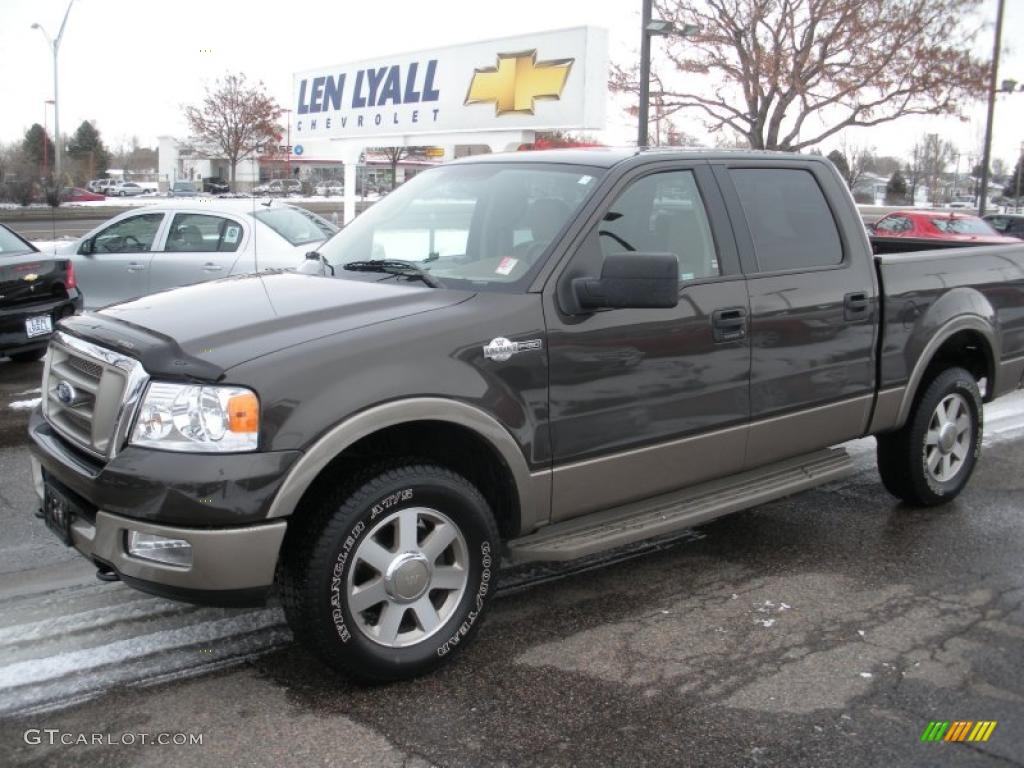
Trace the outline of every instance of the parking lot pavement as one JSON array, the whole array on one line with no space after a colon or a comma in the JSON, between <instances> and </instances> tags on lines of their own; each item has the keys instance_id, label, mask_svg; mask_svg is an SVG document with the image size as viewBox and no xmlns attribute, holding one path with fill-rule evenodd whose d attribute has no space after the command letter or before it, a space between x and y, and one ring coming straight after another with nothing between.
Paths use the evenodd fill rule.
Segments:
<instances>
[{"instance_id":1,"label":"parking lot pavement","mask_svg":"<svg viewBox=\"0 0 1024 768\"><path fill-rule=\"evenodd\" d=\"M528 568L508 574L480 635L454 665L414 682L364 688L328 671L291 639L278 610L236 611L185 606L94 581L33 519L23 443L26 412L9 404L31 398L34 374L0 362L0 450L5 559L0 587L0 743L6 765L435 765L1000 766L1024 764L1024 483L1024 394L988 406L984 456L969 487L954 504L927 512L903 508L882 492L872 461L872 440L850 444L860 470L851 478L715 522L674 540L604 558L603 567ZM201 733L202 746L100 744L71 746L26 743L27 729L55 729L71 738L99 733L106 742L141 733ZM995 720L998 724L986 743L922 743L921 734L932 720Z\"/></svg>"}]
</instances>

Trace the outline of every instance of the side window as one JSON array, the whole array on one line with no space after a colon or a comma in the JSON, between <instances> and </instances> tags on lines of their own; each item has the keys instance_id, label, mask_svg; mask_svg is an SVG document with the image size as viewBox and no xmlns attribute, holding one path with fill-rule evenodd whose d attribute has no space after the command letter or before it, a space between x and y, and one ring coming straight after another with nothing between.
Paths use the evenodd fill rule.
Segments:
<instances>
[{"instance_id":1,"label":"side window","mask_svg":"<svg viewBox=\"0 0 1024 768\"><path fill-rule=\"evenodd\" d=\"M907 218L898 216L888 216L877 223L875 227L876 231L883 232L892 232L897 233L911 230L911 223Z\"/></svg>"},{"instance_id":2,"label":"side window","mask_svg":"<svg viewBox=\"0 0 1024 768\"><path fill-rule=\"evenodd\" d=\"M237 250L242 240L242 228L240 224L232 220L221 217L201 214L181 213L175 215L166 242L165 251L174 252L233 252Z\"/></svg>"},{"instance_id":3,"label":"side window","mask_svg":"<svg viewBox=\"0 0 1024 768\"><path fill-rule=\"evenodd\" d=\"M153 242L164 216L161 212L133 216L118 222L104 229L93 238L93 253L128 253L147 252L151 250Z\"/></svg>"},{"instance_id":4,"label":"side window","mask_svg":"<svg viewBox=\"0 0 1024 768\"><path fill-rule=\"evenodd\" d=\"M800 169L758 168L754 169L732 169L730 173L741 202L753 242L759 269L765 272L839 265L842 261L843 253L838 231L824 195L810 171Z\"/></svg>"},{"instance_id":5,"label":"side window","mask_svg":"<svg viewBox=\"0 0 1024 768\"><path fill-rule=\"evenodd\" d=\"M996 230L1001 233L1006 231L1011 228L1009 227L1010 221L1004 217L997 216L987 219L988 223Z\"/></svg>"},{"instance_id":6,"label":"side window","mask_svg":"<svg viewBox=\"0 0 1024 768\"><path fill-rule=\"evenodd\" d=\"M642 178L631 184L612 204L597 229L603 256L625 252L672 253L679 258L680 282L720 275L720 268L705 208L692 172L687 170L656 173Z\"/></svg>"}]
</instances>

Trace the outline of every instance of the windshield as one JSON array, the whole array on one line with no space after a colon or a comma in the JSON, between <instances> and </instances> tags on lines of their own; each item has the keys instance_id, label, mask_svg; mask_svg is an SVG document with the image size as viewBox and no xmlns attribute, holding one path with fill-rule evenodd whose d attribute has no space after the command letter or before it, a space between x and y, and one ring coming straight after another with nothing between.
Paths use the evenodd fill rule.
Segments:
<instances>
[{"instance_id":1,"label":"windshield","mask_svg":"<svg viewBox=\"0 0 1024 768\"><path fill-rule=\"evenodd\" d=\"M989 224L980 219L976 218L960 217L962 218L932 218L931 222L941 232L953 234L984 235L992 236L998 234Z\"/></svg>"},{"instance_id":2,"label":"windshield","mask_svg":"<svg viewBox=\"0 0 1024 768\"><path fill-rule=\"evenodd\" d=\"M28 246L18 237L0 225L0 257L15 255L20 255L34 252L32 248Z\"/></svg>"},{"instance_id":3,"label":"windshield","mask_svg":"<svg viewBox=\"0 0 1024 768\"><path fill-rule=\"evenodd\" d=\"M256 211L249 214L266 225L294 246L298 246L322 241L337 231L332 225L311 215L306 215L294 208L288 207L276 207Z\"/></svg>"},{"instance_id":4,"label":"windshield","mask_svg":"<svg viewBox=\"0 0 1024 768\"><path fill-rule=\"evenodd\" d=\"M368 273L345 270L344 264L367 261L412 262L444 286L489 290L516 290L532 275L544 252L594 189L602 169L543 163L481 163L445 166L421 173L366 211L319 249L338 277L366 279ZM376 275L369 279L397 279Z\"/></svg>"}]
</instances>

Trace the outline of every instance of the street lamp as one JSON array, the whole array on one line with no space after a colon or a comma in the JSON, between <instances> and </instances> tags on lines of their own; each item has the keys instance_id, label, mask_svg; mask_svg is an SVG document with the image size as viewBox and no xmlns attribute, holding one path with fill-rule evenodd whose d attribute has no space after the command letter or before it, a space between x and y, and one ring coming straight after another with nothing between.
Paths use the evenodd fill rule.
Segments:
<instances>
[{"instance_id":1,"label":"street lamp","mask_svg":"<svg viewBox=\"0 0 1024 768\"><path fill-rule=\"evenodd\" d=\"M43 165L44 177L49 177L49 165L47 141L48 141L47 120L48 116L47 111L47 106L55 104L53 100L44 100L44 122L43 126L44 130L43 137Z\"/></svg>"},{"instance_id":2,"label":"street lamp","mask_svg":"<svg viewBox=\"0 0 1024 768\"><path fill-rule=\"evenodd\" d=\"M640 79L638 114L639 125L637 147L647 146L648 138L648 124L650 93L651 37L656 36L665 36L674 34L684 37L692 36L700 32L700 26L693 24L675 25L673 21L652 19L652 0L642 0L642 7Z\"/></svg>"},{"instance_id":3,"label":"street lamp","mask_svg":"<svg viewBox=\"0 0 1024 768\"><path fill-rule=\"evenodd\" d=\"M61 185L62 163L62 144L60 136L59 119L58 72L58 54L68 18L74 0L69 0L69 2L56 38L52 39L43 27L37 22L31 25L31 29L38 29L46 40L52 51L53 61L54 91L53 95L55 123L55 172L57 179L57 184Z\"/></svg>"}]
</instances>

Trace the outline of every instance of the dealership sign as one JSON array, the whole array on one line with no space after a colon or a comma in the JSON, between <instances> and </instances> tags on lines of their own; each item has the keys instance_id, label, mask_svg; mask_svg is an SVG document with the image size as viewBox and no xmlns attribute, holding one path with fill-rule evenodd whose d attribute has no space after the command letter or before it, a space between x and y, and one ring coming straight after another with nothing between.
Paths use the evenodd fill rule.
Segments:
<instances>
[{"instance_id":1,"label":"dealership sign","mask_svg":"<svg viewBox=\"0 0 1024 768\"><path fill-rule=\"evenodd\" d=\"M305 139L343 139L472 131L566 129L603 129L608 68L607 32L588 26L451 47L311 70L294 75L293 131Z\"/></svg>"}]
</instances>

